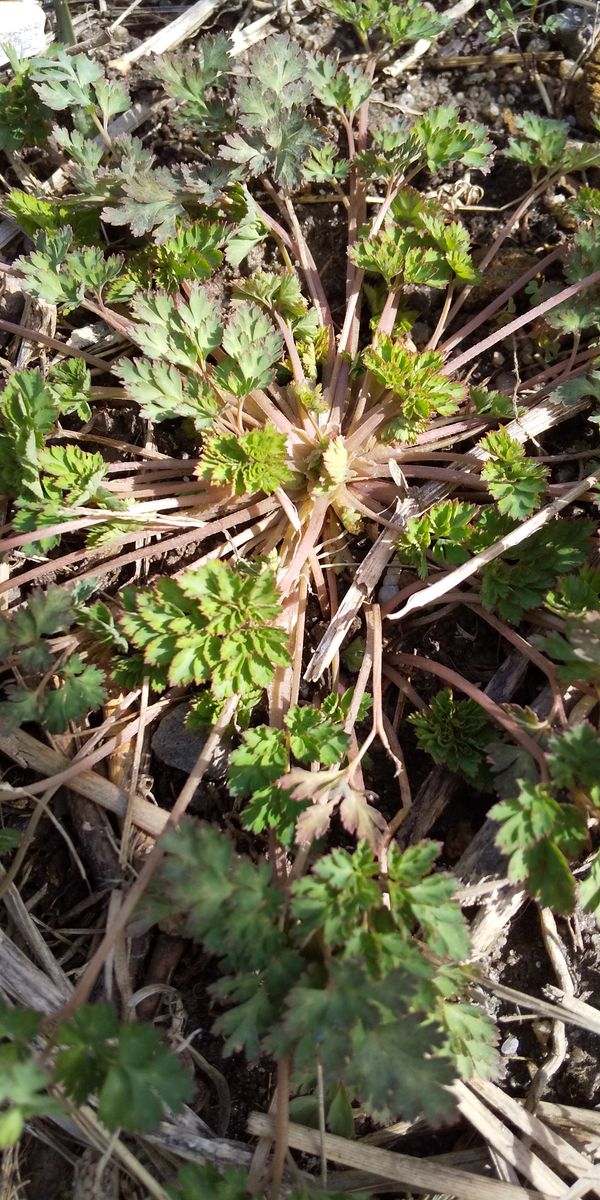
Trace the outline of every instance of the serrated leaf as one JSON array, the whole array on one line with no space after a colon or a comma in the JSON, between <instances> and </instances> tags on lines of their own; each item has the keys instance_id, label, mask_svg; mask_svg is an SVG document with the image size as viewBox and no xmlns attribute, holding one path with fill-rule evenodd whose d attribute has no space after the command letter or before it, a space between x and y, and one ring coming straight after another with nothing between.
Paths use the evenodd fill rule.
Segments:
<instances>
[{"instance_id":1,"label":"serrated leaf","mask_svg":"<svg viewBox=\"0 0 600 1200\"><path fill-rule=\"evenodd\" d=\"M84 665L79 655L73 655L60 669L59 678L60 684L55 690L46 689L40 716L50 732L63 732L71 721L76 721L99 707L103 703L106 693L103 684L105 676L103 671L92 665Z\"/></svg>"},{"instance_id":2,"label":"serrated leaf","mask_svg":"<svg viewBox=\"0 0 600 1200\"><path fill-rule=\"evenodd\" d=\"M93 108L95 100L93 87L104 78L101 67L83 54L70 55L63 49L58 49L52 58L36 60L31 75L38 96L49 108L59 111L73 107Z\"/></svg>"},{"instance_id":3,"label":"serrated leaf","mask_svg":"<svg viewBox=\"0 0 600 1200\"><path fill-rule=\"evenodd\" d=\"M450 689L442 689L433 699L426 710L411 714L409 719L416 731L419 745L431 755L436 762L442 763L470 780L489 785L484 766L485 748L494 737L494 728L483 710L472 700L455 700Z\"/></svg>"},{"instance_id":4,"label":"serrated leaf","mask_svg":"<svg viewBox=\"0 0 600 1200\"><path fill-rule=\"evenodd\" d=\"M165 1108L177 1114L184 1101L191 1099L193 1092L192 1080L175 1054L162 1047L155 1029L147 1026L123 1025L119 1031L116 1060L109 1069L99 1093L99 1117L109 1129L125 1128L131 1131L149 1132L159 1124Z\"/></svg>"},{"instance_id":5,"label":"serrated leaf","mask_svg":"<svg viewBox=\"0 0 600 1200\"><path fill-rule=\"evenodd\" d=\"M242 435L214 435L205 440L201 462L195 471L200 478L207 478L216 486L229 484L236 495L251 494L262 492L268 495L294 477L287 463L286 437L268 424L261 428Z\"/></svg>"},{"instance_id":6,"label":"serrated leaf","mask_svg":"<svg viewBox=\"0 0 600 1200\"><path fill-rule=\"evenodd\" d=\"M149 294L134 300L133 309L138 323L132 328L131 336L150 358L167 360L171 365L179 365L193 369L205 360L207 355L221 343L222 329L215 307L199 284L192 284L187 302L182 299L175 299L162 293Z\"/></svg>"},{"instance_id":7,"label":"serrated leaf","mask_svg":"<svg viewBox=\"0 0 600 1200\"><path fill-rule=\"evenodd\" d=\"M487 1015L474 1004L460 1003L445 1003L442 1008L442 1019L449 1037L450 1048L460 1077L489 1079L497 1075L499 1066L496 1045L498 1038L497 1030Z\"/></svg>"},{"instance_id":8,"label":"serrated leaf","mask_svg":"<svg viewBox=\"0 0 600 1200\"><path fill-rule=\"evenodd\" d=\"M584 722L564 730L560 735L551 738L548 748L548 762L553 783L557 787L569 789L573 793L583 791L595 807L600 808L600 742L597 731L588 723Z\"/></svg>"},{"instance_id":9,"label":"serrated leaf","mask_svg":"<svg viewBox=\"0 0 600 1200\"><path fill-rule=\"evenodd\" d=\"M167 169L160 168L155 170L148 169L138 177L127 180L118 204L105 206L101 214L103 220L114 225L128 225L136 238L152 232L159 242L176 236L177 222L185 213L181 198L181 190L177 185L175 179Z\"/></svg>"},{"instance_id":10,"label":"serrated leaf","mask_svg":"<svg viewBox=\"0 0 600 1200\"><path fill-rule=\"evenodd\" d=\"M286 755L284 739L282 731L265 726L259 726L245 731L242 736L242 744L231 752L229 761L228 788L234 796L248 796L278 779L286 768Z\"/></svg>"},{"instance_id":11,"label":"serrated leaf","mask_svg":"<svg viewBox=\"0 0 600 1200\"><path fill-rule=\"evenodd\" d=\"M525 452L522 446L502 429L483 438L480 446L491 456L482 468L481 476L487 482L489 490L496 501L500 512L516 520L526 519L539 505L546 488L547 470L545 466L525 457Z\"/></svg>"},{"instance_id":12,"label":"serrated leaf","mask_svg":"<svg viewBox=\"0 0 600 1200\"><path fill-rule=\"evenodd\" d=\"M237 397L244 397L256 388L263 388L271 382L274 376L273 368L281 357L283 350L282 339L264 312L254 303L241 303L235 309L233 315L223 331L222 346L228 356L217 365L214 377L217 384Z\"/></svg>"},{"instance_id":13,"label":"serrated leaf","mask_svg":"<svg viewBox=\"0 0 600 1200\"><path fill-rule=\"evenodd\" d=\"M213 391L195 375L184 376L171 364L147 359L123 360L119 363L117 371L131 397L140 407L142 414L146 419L158 422L187 417L192 418L199 429L209 429L218 411L218 401Z\"/></svg>"},{"instance_id":14,"label":"serrated leaf","mask_svg":"<svg viewBox=\"0 0 600 1200\"><path fill-rule=\"evenodd\" d=\"M511 880L525 880L529 891L542 905L562 914L567 914L573 911L575 900L575 882L564 854L555 843L548 838L543 838L535 844L519 850L512 855L509 864L508 875Z\"/></svg>"},{"instance_id":15,"label":"serrated leaf","mask_svg":"<svg viewBox=\"0 0 600 1200\"><path fill-rule=\"evenodd\" d=\"M355 1032L352 1041L352 1053L348 1070L348 1085L376 1120L384 1122L395 1119L401 1114L406 1119L412 1119L425 1110L432 1117L449 1116L454 1103L443 1085L452 1083L454 1071L450 1060L436 1054L443 1046L442 1037L414 1016L404 1015L366 1032Z\"/></svg>"},{"instance_id":16,"label":"serrated leaf","mask_svg":"<svg viewBox=\"0 0 600 1200\"><path fill-rule=\"evenodd\" d=\"M350 744L349 735L344 732L342 725L328 718L320 711L310 706L293 706L286 715L285 723L290 735L290 746L292 754L301 762L319 762L324 765L334 766L346 753Z\"/></svg>"}]
</instances>

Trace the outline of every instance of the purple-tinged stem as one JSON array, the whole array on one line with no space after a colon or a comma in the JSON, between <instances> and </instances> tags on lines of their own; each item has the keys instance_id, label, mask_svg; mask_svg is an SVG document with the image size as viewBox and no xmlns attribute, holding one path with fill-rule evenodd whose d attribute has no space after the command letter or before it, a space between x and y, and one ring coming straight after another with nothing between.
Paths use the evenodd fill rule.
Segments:
<instances>
[{"instance_id":1,"label":"purple-tinged stem","mask_svg":"<svg viewBox=\"0 0 600 1200\"><path fill-rule=\"evenodd\" d=\"M504 304L532 280L560 257L563 251L563 246L556 248L544 258L540 260L528 271L493 300L454 335L447 340L440 348L440 352L445 354L466 338L471 333L502 308ZM428 348L434 349L433 337Z\"/></svg>"},{"instance_id":2,"label":"purple-tinged stem","mask_svg":"<svg viewBox=\"0 0 600 1200\"><path fill-rule=\"evenodd\" d=\"M478 357L487 350L501 341L505 340L520 329L542 317L548 312L576 296L587 288L600 284L600 271L595 271L583 279L569 286L558 294L547 299L529 311L487 337L455 359L445 364L441 373L447 375L454 373L471 360Z\"/></svg>"}]
</instances>

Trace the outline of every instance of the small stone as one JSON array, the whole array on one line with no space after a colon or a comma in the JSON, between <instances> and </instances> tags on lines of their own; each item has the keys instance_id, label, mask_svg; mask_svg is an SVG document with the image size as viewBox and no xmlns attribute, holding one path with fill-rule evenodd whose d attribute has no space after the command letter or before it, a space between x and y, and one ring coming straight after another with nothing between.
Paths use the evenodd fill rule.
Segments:
<instances>
[{"instance_id":1,"label":"small stone","mask_svg":"<svg viewBox=\"0 0 600 1200\"><path fill-rule=\"evenodd\" d=\"M43 53L47 44L45 33L45 13L36 0L0 0L0 65L8 64L9 58L1 46L10 45L21 59Z\"/></svg>"},{"instance_id":2,"label":"small stone","mask_svg":"<svg viewBox=\"0 0 600 1200\"><path fill-rule=\"evenodd\" d=\"M501 372L494 381L494 388L499 391L508 392L512 394L515 388L517 381L515 375L510 372Z\"/></svg>"},{"instance_id":3,"label":"small stone","mask_svg":"<svg viewBox=\"0 0 600 1200\"><path fill-rule=\"evenodd\" d=\"M486 110L486 114L489 118L494 119L500 115L500 110L499 105L492 101L488 105Z\"/></svg>"},{"instance_id":4,"label":"small stone","mask_svg":"<svg viewBox=\"0 0 600 1200\"><path fill-rule=\"evenodd\" d=\"M519 1046L519 1042L518 1038L514 1036L510 1036L503 1042L500 1048L500 1052L502 1055L507 1057L515 1055L518 1051Z\"/></svg>"},{"instance_id":5,"label":"small stone","mask_svg":"<svg viewBox=\"0 0 600 1200\"><path fill-rule=\"evenodd\" d=\"M567 56L576 60L589 45L592 39L594 17L592 12L571 4L564 7L562 11L554 17L555 29L554 39L563 50Z\"/></svg>"},{"instance_id":6,"label":"small stone","mask_svg":"<svg viewBox=\"0 0 600 1200\"><path fill-rule=\"evenodd\" d=\"M417 346L424 346L431 336L432 331L431 326L422 320L416 321L411 330L411 337Z\"/></svg>"},{"instance_id":7,"label":"small stone","mask_svg":"<svg viewBox=\"0 0 600 1200\"><path fill-rule=\"evenodd\" d=\"M505 357L499 350L493 351L492 360L494 366L499 366L503 365L505 361Z\"/></svg>"},{"instance_id":8,"label":"small stone","mask_svg":"<svg viewBox=\"0 0 600 1200\"><path fill-rule=\"evenodd\" d=\"M186 727L185 722L190 711L187 704L180 704L168 711L159 723L151 739L151 748L156 757L164 764L190 774L209 736L210 729L206 727L191 730ZM222 739L206 772L206 777L214 781L222 781L226 774L231 746L227 739Z\"/></svg>"}]
</instances>

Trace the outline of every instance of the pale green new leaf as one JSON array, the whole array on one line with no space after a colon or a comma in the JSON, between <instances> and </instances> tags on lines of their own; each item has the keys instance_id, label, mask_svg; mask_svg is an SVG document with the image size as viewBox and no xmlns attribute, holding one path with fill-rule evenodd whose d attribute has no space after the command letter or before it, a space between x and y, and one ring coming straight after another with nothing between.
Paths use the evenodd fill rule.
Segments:
<instances>
[{"instance_id":1,"label":"pale green new leaf","mask_svg":"<svg viewBox=\"0 0 600 1200\"><path fill-rule=\"evenodd\" d=\"M213 391L195 375L185 376L167 362L151 361L147 359L123 360L118 365L118 373L125 385L127 392L140 407L141 413L146 419L158 422L186 417L192 418L199 429L209 429L218 411L218 401Z\"/></svg>"},{"instance_id":2,"label":"pale green new leaf","mask_svg":"<svg viewBox=\"0 0 600 1200\"><path fill-rule=\"evenodd\" d=\"M133 310L138 322L132 329L132 338L150 358L160 359L189 368L194 368L205 361L207 355L221 343L222 328L215 306L208 298L205 291L197 284L192 284L187 302L161 293L148 293L134 301Z\"/></svg>"},{"instance_id":3,"label":"pale green new leaf","mask_svg":"<svg viewBox=\"0 0 600 1200\"><path fill-rule=\"evenodd\" d=\"M219 386L238 397L247 396L254 388L264 388L274 377L274 367L283 354L282 339L265 313L255 304L250 302L238 304L223 333L222 346L228 356L217 365L214 377Z\"/></svg>"},{"instance_id":4,"label":"pale green new leaf","mask_svg":"<svg viewBox=\"0 0 600 1200\"><path fill-rule=\"evenodd\" d=\"M49 108L60 111L71 107L83 107L89 110L95 106L95 85L104 78L101 67L84 54L68 55L64 49L59 49L52 58L35 60L31 76L36 90L41 99Z\"/></svg>"}]
</instances>

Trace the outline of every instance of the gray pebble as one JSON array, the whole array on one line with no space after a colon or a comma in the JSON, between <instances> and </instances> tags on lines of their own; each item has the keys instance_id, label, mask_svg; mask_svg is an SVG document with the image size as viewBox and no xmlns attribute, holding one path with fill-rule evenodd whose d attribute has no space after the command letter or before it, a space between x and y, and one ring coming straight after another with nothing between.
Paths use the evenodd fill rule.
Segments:
<instances>
[{"instance_id":1,"label":"gray pebble","mask_svg":"<svg viewBox=\"0 0 600 1200\"><path fill-rule=\"evenodd\" d=\"M556 41L568 57L575 59L585 50L592 38L594 17L592 10L586 10L572 4L566 6L555 18L556 31L554 36Z\"/></svg>"},{"instance_id":2,"label":"gray pebble","mask_svg":"<svg viewBox=\"0 0 600 1200\"><path fill-rule=\"evenodd\" d=\"M187 729L185 723L189 710L188 704L180 704L168 711L159 723L151 739L151 749L161 763L190 774L210 732L210 728ZM226 774L231 746L226 740L221 742L206 773L207 778L217 782L223 780Z\"/></svg>"},{"instance_id":3,"label":"gray pebble","mask_svg":"<svg viewBox=\"0 0 600 1200\"><path fill-rule=\"evenodd\" d=\"M495 390L507 392L512 394L514 390L517 381L515 376L512 372L500 372L494 381L493 385Z\"/></svg>"}]
</instances>

